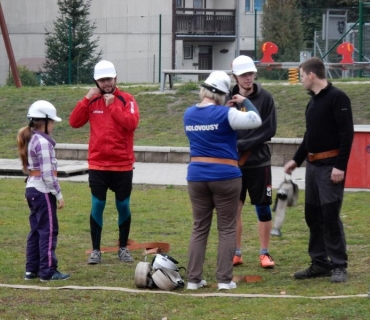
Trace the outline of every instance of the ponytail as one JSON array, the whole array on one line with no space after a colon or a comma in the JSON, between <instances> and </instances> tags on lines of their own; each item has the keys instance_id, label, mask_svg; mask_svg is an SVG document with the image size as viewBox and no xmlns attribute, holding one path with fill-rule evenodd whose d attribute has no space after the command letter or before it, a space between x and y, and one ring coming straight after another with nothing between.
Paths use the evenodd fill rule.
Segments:
<instances>
[{"instance_id":1,"label":"ponytail","mask_svg":"<svg viewBox=\"0 0 370 320\"><path fill-rule=\"evenodd\" d=\"M21 160L22 164L22 168L23 172L27 174L28 172L28 146L30 141L32 137L32 133L33 129L37 130L41 130L45 125L45 119L43 118L32 118L29 122L28 126L22 127L24 128L19 129L17 137L18 154Z\"/></svg>"},{"instance_id":2,"label":"ponytail","mask_svg":"<svg viewBox=\"0 0 370 320\"><path fill-rule=\"evenodd\" d=\"M17 137L18 154L21 160L23 172L27 174L28 172L28 145L30 140L32 136L32 133L30 125L29 125L19 129Z\"/></svg>"}]
</instances>

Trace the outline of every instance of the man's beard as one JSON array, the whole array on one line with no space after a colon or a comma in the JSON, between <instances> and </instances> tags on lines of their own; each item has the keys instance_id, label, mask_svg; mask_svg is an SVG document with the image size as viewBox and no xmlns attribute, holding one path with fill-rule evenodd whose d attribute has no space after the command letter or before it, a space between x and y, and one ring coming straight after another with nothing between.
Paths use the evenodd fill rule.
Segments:
<instances>
[{"instance_id":1,"label":"man's beard","mask_svg":"<svg viewBox=\"0 0 370 320\"><path fill-rule=\"evenodd\" d=\"M109 92L104 90L104 89L101 88L96 80L95 79L95 83L99 90L100 90L101 94L110 94L114 92L116 88L116 84L113 85L111 90Z\"/></svg>"},{"instance_id":2,"label":"man's beard","mask_svg":"<svg viewBox=\"0 0 370 320\"><path fill-rule=\"evenodd\" d=\"M248 86L243 86L239 84L239 93L244 96L246 96L252 93L253 91L253 83L252 85L247 87Z\"/></svg>"},{"instance_id":3,"label":"man's beard","mask_svg":"<svg viewBox=\"0 0 370 320\"><path fill-rule=\"evenodd\" d=\"M106 91L102 89L100 89L103 95L104 94L109 94L113 93L116 87L115 85L111 87L113 88L109 91Z\"/></svg>"}]
</instances>

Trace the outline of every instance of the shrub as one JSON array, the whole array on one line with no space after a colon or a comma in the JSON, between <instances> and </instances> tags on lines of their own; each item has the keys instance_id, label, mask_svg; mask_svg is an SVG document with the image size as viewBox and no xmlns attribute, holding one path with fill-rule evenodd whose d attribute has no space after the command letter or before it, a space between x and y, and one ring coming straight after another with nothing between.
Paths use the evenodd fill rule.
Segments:
<instances>
[{"instance_id":1,"label":"shrub","mask_svg":"<svg viewBox=\"0 0 370 320\"><path fill-rule=\"evenodd\" d=\"M39 86L39 82L34 72L28 70L26 66L17 66L22 85L23 86ZM7 79L6 85L11 86L15 85L13 76L10 72L9 75Z\"/></svg>"}]
</instances>

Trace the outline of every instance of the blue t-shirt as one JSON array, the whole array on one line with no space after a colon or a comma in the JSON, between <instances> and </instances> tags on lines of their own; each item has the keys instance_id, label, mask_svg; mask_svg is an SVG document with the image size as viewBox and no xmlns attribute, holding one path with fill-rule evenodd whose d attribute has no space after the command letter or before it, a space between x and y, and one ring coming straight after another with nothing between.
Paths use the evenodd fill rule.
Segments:
<instances>
[{"instance_id":1,"label":"blue t-shirt","mask_svg":"<svg viewBox=\"0 0 370 320\"><path fill-rule=\"evenodd\" d=\"M236 133L231 127L228 118L229 107L223 106L210 105L205 107L199 107L194 105L188 108L184 114L184 129L190 144L190 157L208 157L238 160L237 145L237 137ZM188 181L214 181L231 179L241 177L241 170L236 166L226 164L222 164L201 162L190 162L188 167L187 178Z\"/></svg>"}]
</instances>

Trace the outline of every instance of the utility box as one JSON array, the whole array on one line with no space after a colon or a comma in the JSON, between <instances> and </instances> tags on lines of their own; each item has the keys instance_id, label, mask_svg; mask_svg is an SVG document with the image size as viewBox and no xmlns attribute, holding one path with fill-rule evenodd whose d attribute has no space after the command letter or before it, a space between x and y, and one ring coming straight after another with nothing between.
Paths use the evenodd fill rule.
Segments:
<instances>
[{"instance_id":1,"label":"utility box","mask_svg":"<svg viewBox=\"0 0 370 320\"><path fill-rule=\"evenodd\" d=\"M354 125L354 138L347 170L345 184L345 188L357 188L370 189L370 125Z\"/></svg>"}]
</instances>

